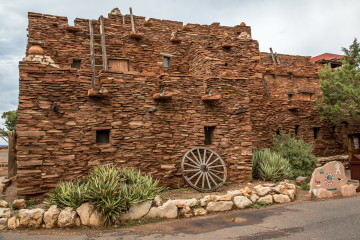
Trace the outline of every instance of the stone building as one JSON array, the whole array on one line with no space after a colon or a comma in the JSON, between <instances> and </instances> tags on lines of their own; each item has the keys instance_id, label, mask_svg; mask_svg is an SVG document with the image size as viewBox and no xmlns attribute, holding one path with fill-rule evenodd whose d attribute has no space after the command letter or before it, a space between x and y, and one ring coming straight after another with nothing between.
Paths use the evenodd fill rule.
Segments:
<instances>
[{"instance_id":1,"label":"stone building","mask_svg":"<svg viewBox=\"0 0 360 240\"><path fill-rule=\"evenodd\" d=\"M318 73L322 65L310 62L310 57L283 55L274 55L259 52L258 41L251 39L251 28L243 23L233 27L224 27L217 23L202 25L155 19L146 20L140 16L124 15L114 9L107 17L97 20L75 19L75 26L69 26L67 18L29 12L28 41L26 56L19 64L20 76L20 88L17 135L18 181L18 196L46 193L61 180L67 180L86 175L95 165L111 163L121 166L138 168L160 180L161 185L174 186L182 183L180 166L181 158L187 150L197 146L205 146L217 152L226 163L229 182L243 182L251 179L252 150L272 145L272 139L280 129L289 130L306 141L314 143L316 156L332 156L346 153L349 130L347 124L337 127L321 121L314 109L314 99L320 96Z\"/></svg>"}]
</instances>

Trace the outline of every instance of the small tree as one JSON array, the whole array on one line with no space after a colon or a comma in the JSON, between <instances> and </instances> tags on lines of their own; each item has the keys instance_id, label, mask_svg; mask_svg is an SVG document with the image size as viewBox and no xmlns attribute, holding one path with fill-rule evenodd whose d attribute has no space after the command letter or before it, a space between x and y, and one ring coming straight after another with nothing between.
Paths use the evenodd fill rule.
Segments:
<instances>
[{"instance_id":1,"label":"small tree","mask_svg":"<svg viewBox=\"0 0 360 240\"><path fill-rule=\"evenodd\" d=\"M360 119L360 67L359 69L360 61L360 45L355 37L355 39L349 49L341 48L345 55L341 60L342 66L334 71L328 66L326 64L319 74L320 80L320 87L322 91L322 103L318 99L316 102L317 105L316 110L322 115L322 119L330 120L334 125L349 118Z\"/></svg>"},{"instance_id":2,"label":"small tree","mask_svg":"<svg viewBox=\"0 0 360 240\"><path fill-rule=\"evenodd\" d=\"M8 111L3 113L1 117L3 119L5 119L5 123L4 123L6 128L0 128L0 137L6 141L7 142L8 142L7 137L8 137L8 133L15 130L16 128L18 113L17 115L17 110L12 110L14 111Z\"/></svg>"}]
</instances>

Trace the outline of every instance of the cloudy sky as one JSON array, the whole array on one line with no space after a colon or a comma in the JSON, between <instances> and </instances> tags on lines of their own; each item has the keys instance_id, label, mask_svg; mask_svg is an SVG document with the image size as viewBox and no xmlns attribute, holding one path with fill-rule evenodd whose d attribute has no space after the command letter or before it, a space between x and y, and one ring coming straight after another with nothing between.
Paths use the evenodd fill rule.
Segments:
<instances>
[{"instance_id":1,"label":"cloudy sky","mask_svg":"<svg viewBox=\"0 0 360 240\"><path fill-rule=\"evenodd\" d=\"M18 63L25 55L27 28L27 12L34 12L50 14L61 16L67 16L72 26L75 17L90 19L96 19L101 15L106 16L113 8L118 7L124 15L129 12L129 7L133 7L134 14L148 18L169 19L189 23L210 24L214 22L219 22L224 26L234 26L243 22L252 27L252 37L259 41L261 51L269 51L269 46L279 53L298 55L313 56L328 52L337 54L341 54L341 47L348 47L355 37L360 39L360 0L222 0L104 0L0 0L0 114L5 111L17 109L18 100ZM5 143L0 140L0 145Z\"/></svg>"}]
</instances>

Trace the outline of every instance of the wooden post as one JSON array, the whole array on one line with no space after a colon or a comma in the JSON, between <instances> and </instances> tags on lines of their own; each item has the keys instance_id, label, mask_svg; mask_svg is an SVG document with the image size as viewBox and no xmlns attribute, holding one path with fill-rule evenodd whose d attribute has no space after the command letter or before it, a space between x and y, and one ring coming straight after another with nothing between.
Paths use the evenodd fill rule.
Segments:
<instances>
[{"instance_id":1,"label":"wooden post","mask_svg":"<svg viewBox=\"0 0 360 240\"><path fill-rule=\"evenodd\" d=\"M10 178L14 176L16 176L17 171L16 152L16 148L15 150L16 144L16 133L14 132L9 132L8 135L8 178Z\"/></svg>"},{"instance_id":2,"label":"wooden post","mask_svg":"<svg viewBox=\"0 0 360 240\"><path fill-rule=\"evenodd\" d=\"M270 51L273 63L276 63L273 52L272 48L270 46Z\"/></svg>"},{"instance_id":3,"label":"wooden post","mask_svg":"<svg viewBox=\"0 0 360 240\"><path fill-rule=\"evenodd\" d=\"M270 97L269 93L268 92L267 86L265 78L265 76L263 73L262 78L263 84L265 92L265 95L268 100Z\"/></svg>"},{"instance_id":4,"label":"wooden post","mask_svg":"<svg viewBox=\"0 0 360 240\"><path fill-rule=\"evenodd\" d=\"M104 19L102 15L100 17L100 28L101 40L102 56L103 64L103 68L104 70L108 70L107 56L106 51L105 33L104 23Z\"/></svg>"},{"instance_id":5,"label":"wooden post","mask_svg":"<svg viewBox=\"0 0 360 240\"><path fill-rule=\"evenodd\" d=\"M278 56L277 52L275 52L275 56L277 63L277 64L281 64L280 61L279 57Z\"/></svg>"},{"instance_id":6,"label":"wooden post","mask_svg":"<svg viewBox=\"0 0 360 240\"><path fill-rule=\"evenodd\" d=\"M93 31L92 20L89 20L89 24L90 42L90 46L91 66L91 70L93 70L92 79L91 86L92 84L92 89L95 93L95 60L94 43L94 35Z\"/></svg>"},{"instance_id":7,"label":"wooden post","mask_svg":"<svg viewBox=\"0 0 360 240\"><path fill-rule=\"evenodd\" d=\"M132 9L132 8L130 7L131 22L132 28L132 30L135 34L136 32L133 16Z\"/></svg>"}]
</instances>

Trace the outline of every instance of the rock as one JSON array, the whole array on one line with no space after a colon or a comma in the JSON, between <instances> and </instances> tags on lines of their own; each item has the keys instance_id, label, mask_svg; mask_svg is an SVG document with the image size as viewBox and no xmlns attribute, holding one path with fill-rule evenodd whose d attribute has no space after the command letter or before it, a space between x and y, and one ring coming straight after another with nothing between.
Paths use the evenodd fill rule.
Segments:
<instances>
[{"instance_id":1,"label":"rock","mask_svg":"<svg viewBox=\"0 0 360 240\"><path fill-rule=\"evenodd\" d=\"M147 215L144 216L144 218L176 218L178 214L178 210L176 205L171 201L168 201L159 207L152 207Z\"/></svg>"},{"instance_id":2,"label":"rock","mask_svg":"<svg viewBox=\"0 0 360 240\"><path fill-rule=\"evenodd\" d=\"M287 189L297 190L296 189L296 188L295 184L290 183L286 182L280 182L279 185L281 185L285 187Z\"/></svg>"},{"instance_id":3,"label":"rock","mask_svg":"<svg viewBox=\"0 0 360 240\"><path fill-rule=\"evenodd\" d=\"M349 184L351 184L355 186L356 187L356 191L359 191L360 189L360 185L359 180L352 179L348 179L347 184L351 185Z\"/></svg>"},{"instance_id":4,"label":"rock","mask_svg":"<svg viewBox=\"0 0 360 240\"><path fill-rule=\"evenodd\" d=\"M1 184L0 182L0 193L1 195L4 191L6 187L5 184Z\"/></svg>"},{"instance_id":5,"label":"rock","mask_svg":"<svg viewBox=\"0 0 360 240\"><path fill-rule=\"evenodd\" d=\"M163 200L160 196L156 196L154 199L154 203L156 207L157 206L158 207L163 205Z\"/></svg>"},{"instance_id":6,"label":"rock","mask_svg":"<svg viewBox=\"0 0 360 240\"><path fill-rule=\"evenodd\" d=\"M205 216L207 213L206 209L202 208L198 208L194 210L194 215L197 216Z\"/></svg>"},{"instance_id":7,"label":"rock","mask_svg":"<svg viewBox=\"0 0 360 240\"><path fill-rule=\"evenodd\" d=\"M89 219L89 226L96 227L98 227L104 225L105 221L105 219L103 215L97 210L94 210L91 215ZM76 225L76 222L75 223Z\"/></svg>"},{"instance_id":8,"label":"rock","mask_svg":"<svg viewBox=\"0 0 360 240\"><path fill-rule=\"evenodd\" d=\"M200 199L200 205L201 207L205 207L210 200L208 195L204 197L205 198Z\"/></svg>"},{"instance_id":9,"label":"rock","mask_svg":"<svg viewBox=\"0 0 360 240\"><path fill-rule=\"evenodd\" d=\"M232 200L232 196L228 194L226 195L219 195L221 196L213 195L209 195L208 198L209 200L214 202L219 201L230 201Z\"/></svg>"},{"instance_id":10,"label":"rock","mask_svg":"<svg viewBox=\"0 0 360 240\"><path fill-rule=\"evenodd\" d=\"M8 218L0 218L0 231L6 229L7 225Z\"/></svg>"},{"instance_id":11,"label":"rock","mask_svg":"<svg viewBox=\"0 0 360 240\"><path fill-rule=\"evenodd\" d=\"M251 196L249 195L253 192L252 191L249 187L246 187L240 190L242 191L244 196L249 197Z\"/></svg>"},{"instance_id":12,"label":"rock","mask_svg":"<svg viewBox=\"0 0 360 240\"><path fill-rule=\"evenodd\" d=\"M22 209L26 208L26 204L24 199L17 199L12 202L14 203L12 203L15 209Z\"/></svg>"},{"instance_id":13,"label":"rock","mask_svg":"<svg viewBox=\"0 0 360 240\"><path fill-rule=\"evenodd\" d=\"M282 185L278 185L276 186L271 188L272 191L276 193L280 193L278 194L282 193L282 192L285 188L286 187Z\"/></svg>"},{"instance_id":14,"label":"rock","mask_svg":"<svg viewBox=\"0 0 360 240\"><path fill-rule=\"evenodd\" d=\"M298 176L296 179L296 184L298 185L302 185L303 183L307 183L309 181L308 177L306 177Z\"/></svg>"},{"instance_id":15,"label":"rock","mask_svg":"<svg viewBox=\"0 0 360 240\"><path fill-rule=\"evenodd\" d=\"M271 183L266 183L261 185L264 187L270 187L270 188L275 186L275 184Z\"/></svg>"},{"instance_id":16,"label":"rock","mask_svg":"<svg viewBox=\"0 0 360 240\"><path fill-rule=\"evenodd\" d=\"M357 187L351 184L352 185L345 185L341 187L340 191L342 196L346 197L356 195L356 189Z\"/></svg>"},{"instance_id":17,"label":"rock","mask_svg":"<svg viewBox=\"0 0 360 240\"><path fill-rule=\"evenodd\" d=\"M228 192L227 190L227 195L231 195L232 197L236 196L240 196L243 195L243 192L239 190L229 190Z\"/></svg>"},{"instance_id":18,"label":"rock","mask_svg":"<svg viewBox=\"0 0 360 240\"><path fill-rule=\"evenodd\" d=\"M273 203L273 199L272 195L266 195L266 196L259 198L258 201L259 203L264 202L268 203L266 204L271 204Z\"/></svg>"},{"instance_id":19,"label":"rock","mask_svg":"<svg viewBox=\"0 0 360 240\"><path fill-rule=\"evenodd\" d=\"M81 224L85 226L89 226L90 217L92 213L95 209L93 205L92 204L87 202L88 203L83 203L81 206L76 209L76 211L80 218L81 222Z\"/></svg>"},{"instance_id":20,"label":"rock","mask_svg":"<svg viewBox=\"0 0 360 240\"><path fill-rule=\"evenodd\" d=\"M122 221L130 221L140 219L148 213L151 207L152 203L152 201L147 201L135 205L131 207L130 207L129 211L120 214L119 216L119 220Z\"/></svg>"},{"instance_id":21,"label":"rock","mask_svg":"<svg viewBox=\"0 0 360 240\"><path fill-rule=\"evenodd\" d=\"M60 213L60 211L57 207L56 205L52 205L44 214L43 221L44 219L45 228L52 228L56 227L57 221L58 221L58 217Z\"/></svg>"},{"instance_id":22,"label":"rock","mask_svg":"<svg viewBox=\"0 0 360 240\"><path fill-rule=\"evenodd\" d=\"M9 208L0 208L0 218L9 218L11 214L11 209Z\"/></svg>"},{"instance_id":23,"label":"rock","mask_svg":"<svg viewBox=\"0 0 360 240\"><path fill-rule=\"evenodd\" d=\"M81 220L79 216L77 218L76 216L75 223L76 228L77 227L81 227Z\"/></svg>"},{"instance_id":24,"label":"rock","mask_svg":"<svg viewBox=\"0 0 360 240\"><path fill-rule=\"evenodd\" d=\"M235 197L234 198L234 203L238 208L243 209L249 207L253 202L246 197L244 196L237 196Z\"/></svg>"},{"instance_id":25,"label":"rock","mask_svg":"<svg viewBox=\"0 0 360 240\"><path fill-rule=\"evenodd\" d=\"M318 199L330 198L333 197L333 192L327 190L323 188L318 188L320 189L313 189L318 191L316 191L316 196L314 196Z\"/></svg>"},{"instance_id":26,"label":"rock","mask_svg":"<svg viewBox=\"0 0 360 240\"><path fill-rule=\"evenodd\" d=\"M256 192L259 196L264 196L270 192L271 190L271 188L269 187L264 187L260 185L255 186L254 188Z\"/></svg>"},{"instance_id":27,"label":"rock","mask_svg":"<svg viewBox=\"0 0 360 240\"><path fill-rule=\"evenodd\" d=\"M8 229L13 229L11 230L18 228L20 226L20 222L18 218L15 216L10 218L9 217L7 225Z\"/></svg>"},{"instance_id":28,"label":"rock","mask_svg":"<svg viewBox=\"0 0 360 240\"><path fill-rule=\"evenodd\" d=\"M68 227L72 227L75 225L75 221L76 217L77 216L76 211L72 210L74 209L70 207L66 207L68 208L63 209L60 213L58 217L58 226L61 228Z\"/></svg>"},{"instance_id":29,"label":"rock","mask_svg":"<svg viewBox=\"0 0 360 240\"><path fill-rule=\"evenodd\" d=\"M33 228L38 228L40 227L42 223L43 217L45 211L42 209L39 208L35 209L21 209L18 214L19 219L21 228L22 227Z\"/></svg>"},{"instance_id":30,"label":"rock","mask_svg":"<svg viewBox=\"0 0 360 240\"><path fill-rule=\"evenodd\" d=\"M289 202L291 201L288 195L279 194L275 194L274 196L273 194L273 198L276 203L282 203L280 204L284 203Z\"/></svg>"},{"instance_id":31,"label":"rock","mask_svg":"<svg viewBox=\"0 0 360 240\"><path fill-rule=\"evenodd\" d=\"M295 190L288 190L288 196L289 196L291 200L294 200L295 196Z\"/></svg>"},{"instance_id":32,"label":"rock","mask_svg":"<svg viewBox=\"0 0 360 240\"><path fill-rule=\"evenodd\" d=\"M8 202L4 201L6 200L1 200L0 203L0 208L8 208L9 206Z\"/></svg>"},{"instance_id":33,"label":"rock","mask_svg":"<svg viewBox=\"0 0 360 240\"><path fill-rule=\"evenodd\" d=\"M259 196L253 193L252 195L251 193L250 199L253 203L257 202L257 201L259 198Z\"/></svg>"},{"instance_id":34,"label":"rock","mask_svg":"<svg viewBox=\"0 0 360 240\"><path fill-rule=\"evenodd\" d=\"M180 215L185 216L186 214L190 214L191 212L191 210L189 206L185 206L187 207L182 208L179 213Z\"/></svg>"},{"instance_id":35,"label":"rock","mask_svg":"<svg viewBox=\"0 0 360 240\"><path fill-rule=\"evenodd\" d=\"M233 206L233 202L231 201L219 201L217 202L210 202L207 204L206 211L209 212L220 212L227 211L231 210Z\"/></svg>"},{"instance_id":36,"label":"rock","mask_svg":"<svg viewBox=\"0 0 360 240\"><path fill-rule=\"evenodd\" d=\"M183 208L187 206L192 207L198 204L198 200L197 200L194 198L190 199L184 199L168 200L174 203L178 208Z\"/></svg>"}]
</instances>

